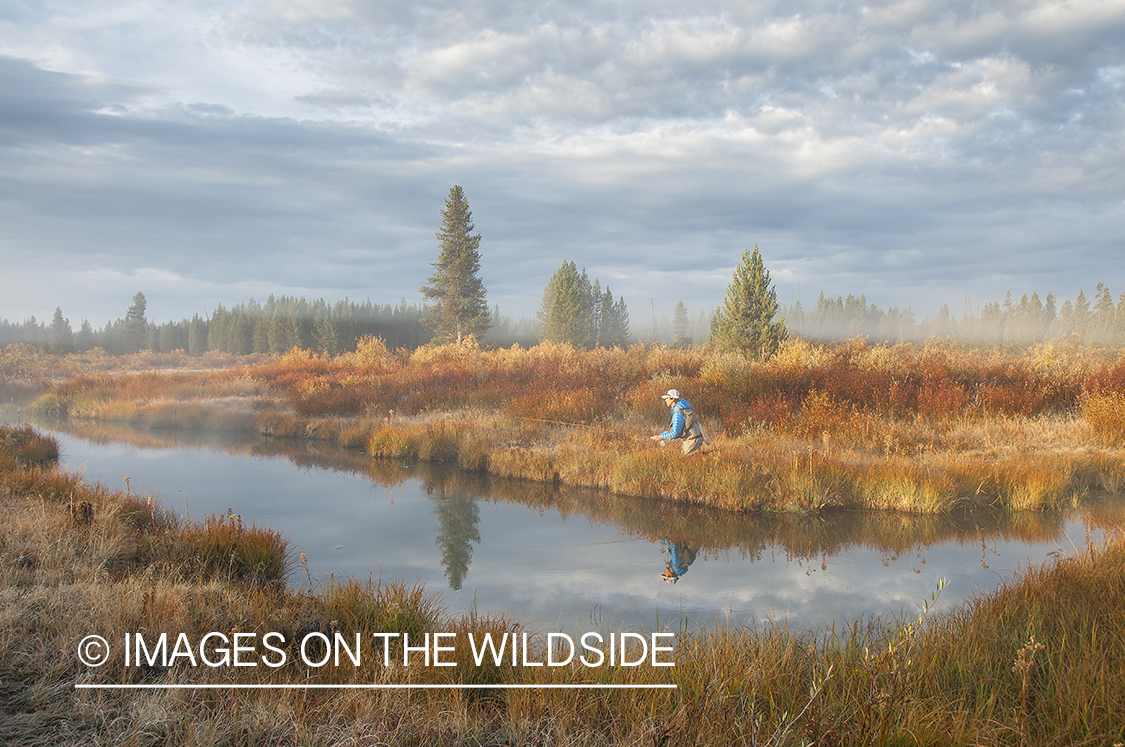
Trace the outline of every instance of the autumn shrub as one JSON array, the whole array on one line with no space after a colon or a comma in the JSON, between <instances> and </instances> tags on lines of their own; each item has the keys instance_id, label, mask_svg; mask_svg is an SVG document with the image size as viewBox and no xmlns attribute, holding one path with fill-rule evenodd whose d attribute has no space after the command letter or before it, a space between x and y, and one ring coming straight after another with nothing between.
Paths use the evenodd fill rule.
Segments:
<instances>
[{"instance_id":1,"label":"autumn shrub","mask_svg":"<svg viewBox=\"0 0 1125 747\"><path fill-rule=\"evenodd\" d=\"M364 409L364 403L361 392L353 388L327 385L323 387L302 393L294 393L291 398L292 405L297 414L306 417L324 417L329 416L344 417L356 415Z\"/></svg>"},{"instance_id":2,"label":"autumn shrub","mask_svg":"<svg viewBox=\"0 0 1125 747\"><path fill-rule=\"evenodd\" d=\"M551 389L544 390L537 387L512 399L504 409L507 414L517 417L567 422L589 423L604 414L612 410L614 393L601 388Z\"/></svg>"},{"instance_id":3,"label":"autumn shrub","mask_svg":"<svg viewBox=\"0 0 1125 747\"><path fill-rule=\"evenodd\" d=\"M171 544L161 554L188 575L205 579L215 578L256 583L282 582L290 571L289 541L278 531L253 525L244 527L241 517L231 512L224 515L209 515L201 522L188 523L168 539Z\"/></svg>"},{"instance_id":4,"label":"autumn shrub","mask_svg":"<svg viewBox=\"0 0 1125 747\"><path fill-rule=\"evenodd\" d=\"M801 438L812 439L821 438L824 433L832 434L844 431L849 421L849 408L846 402L827 392L814 390L806 395L801 404L800 415L793 427L793 433Z\"/></svg>"},{"instance_id":5,"label":"autumn shrub","mask_svg":"<svg viewBox=\"0 0 1125 747\"><path fill-rule=\"evenodd\" d=\"M1109 445L1125 445L1125 394L1115 391L1109 391L1101 394L1090 394L1082 399L1081 412L1098 442Z\"/></svg>"},{"instance_id":6,"label":"autumn shrub","mask_svg":"<svg viewBox=\"0 0 1125 747\"><path fill-rule=\"evenodd\" d=\"M57 463L59 458L59 446L57 440L51 437L44 436L27 424L13 426L0 424L0 452L12 458L21 466L49 467Z\"/></svg>"},{"instance_id":7,"label":"autumn shrub","mask_svg":"<svg viewBox=\"0 0 1125 747\"><path fill-rule=\"evenodd\" d=\"M962 413L969 399L964 387L947 376L933 377L924 387L919 388L917 395L917 409L920 414L935 419L944 419L956 417Z\"/></svg>"},{"instance_id":8,"label":"autumn shrub","mask_svg":"<svg viewBox=\"0 0 1125 747\"><path fill-rule=\"evenodd\" d=\"M364 335L356 340L356 348L354 352L342 354L339 361L359 369L371 371L385 371L394 364L394 356L387 347L383 339L372 335Z\"/></svg>"}]
</instances>

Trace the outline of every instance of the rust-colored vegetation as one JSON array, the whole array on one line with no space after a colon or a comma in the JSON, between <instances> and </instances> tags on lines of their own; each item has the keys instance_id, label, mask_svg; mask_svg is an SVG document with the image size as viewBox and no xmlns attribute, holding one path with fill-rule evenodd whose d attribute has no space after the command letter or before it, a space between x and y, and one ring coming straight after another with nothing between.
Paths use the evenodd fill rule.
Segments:
<instances>
[{"instance_id":1,"label":"rust-colored vegetation","mask_svg":"<svg viewBox=\"0 0 1125 747\"><path fill-rule=\"evenodd\" d=\"M373 457L447 462L504 476L595 487L621 493L747 510L811 511L834 506L937 512L980 505L1036 510L1071 502L1091 491L1117 490L1125 475L1125 357L1099 348L1060 342L1013 352L967 347L941 340L924 345L869 345L859 339L831 346L792 340L765 362L699 348L643 347L578 350L564 344L482 351L474 343L391 351L378 338L363 338L354 352L331 356L296 350L262 364L202 372L77 377L46 392L35 404L39 414L147 423L150 428L256 429L268 437L331 440L350 448L366 447ZM669 414L658 396L671 387L684 392L714 441L703 456L684 460L675 449L660 449L645 437L664 429Z\"/></svg>"},{"instance_id":2,"label":"rust-colored vegetation","mask_svg":"<svg viewBox=\"0 0 1125 747\"><path fill-rule=\"evenodd\" d=\"M5 601L5 631L0 637L0 740L13 744L302 744L869 744L1114 744L1123 741L1125 546L1118 539L1040 568L1026 570L997 590L947 614L925 611L913 620L860 621L839 631L801 632L779 625L677 631L673 667L515 666L506 658L475 663L465 642L469 635L530 634L532 661L543 661L544 639L510 620L468 613L451 617L423 587L386 579L314 581L297 571L299 589L278 582L289 561L286 545L268 531L245 526L232 514L184 523L145 496L107 490L20 455L52 453L48 440L27 427L0 426L0 591ZM184 635L194 643L209 634L248 634L258 653L273 655L257 645L266 631L280 633L289 663L275 668L124 662L119 650L98 669L81 664L76 653L83 638L95 633L118 645L126 633ZM456 667L401 666L403 649L393 642L389 665L368 646L360 664L314 668L298 662L298 642L308 635L369 641L372 633L409 634L412 642L438 632L454 635ZM530 685L528 690L489 688L481 691L315 690L305 688L340 683ZM216 686L213 691L81 690L77 684ZM537 685L642 685L675 684L676 690L550 690ZM294 690L229 691L231 684L287 686ZM810 547L825 541L810 533Z\"/></svg>"}]
</instances>

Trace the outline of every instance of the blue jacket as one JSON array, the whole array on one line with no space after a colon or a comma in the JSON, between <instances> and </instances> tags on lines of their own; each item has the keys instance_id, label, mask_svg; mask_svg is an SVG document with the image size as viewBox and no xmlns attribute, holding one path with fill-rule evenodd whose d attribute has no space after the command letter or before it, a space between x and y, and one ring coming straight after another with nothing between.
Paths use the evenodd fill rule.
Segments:
<instances>
[{"instance_id":1,"label":"blue jacket","mask_svg":"<svg viewBox=\"0 0 1125 747\"><path fill-rule=\"evenodd\" d=\"M671 542L667 539L662 539L662 544L669 550L670 558L667 565L673 572L677 578L685 574L688 570L688 566L694 559L694 554L691 561L684 557L684 554L679 543Z\"/></svg>"},{"instance_id":2,"label":"blue jacket","mask_svg":"<svg viewBox=\"0 0 1125 747\"><path fill-rule=\"evenodd\" d=\"M680 399L672 406L672 418L670 429L660 435L660 440L669 440L683 437L685 434L683 433L686 423L686 416L684 410L690 409L690 403L685 399Z\"/></svg>"}]
</instances>

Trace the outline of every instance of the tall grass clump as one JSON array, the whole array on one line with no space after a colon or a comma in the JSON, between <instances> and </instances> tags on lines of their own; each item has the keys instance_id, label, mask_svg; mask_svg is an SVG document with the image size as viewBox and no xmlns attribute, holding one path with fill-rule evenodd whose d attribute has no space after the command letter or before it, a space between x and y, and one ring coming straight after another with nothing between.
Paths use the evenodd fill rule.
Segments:
<instances>
[{"instance_id":1,"label":"tall grass clump","mask_svg":"<svg viewBox=\"0 0 1125 747\"><path fill-rule=\"evenodd\" d=\"M23 466L48 467L55 465L59 458L59 447L56 439L44 436L27 424L18 426L0 425L0 451L14 459L17 463Z\"/></svg>"},{"instance_id":2,"label":"tall grass clump","mask_svg":"<svg viewBox=\"0 0 1125 747\"><path fill-rule=\"evenodd\" d=\"M288 540L277 531L252 525L244 527L241 517L231 511L218 516L210 515L201 522L189 522L166 539L167 548L163 553L172 563L181 566L183 574L205 579L216 578L260 584L283 582L292 568Z\"/></svg>"},{"instance_id":3,"label":"tall grass clump","mask_svg":"<svg viewBox=\"0 0 1125 747\"><path fill-rule=\"evenodd\" d=\"M411 584L396 580L380 580L362 583L355 579L338 580L332 577L320 592L326 614L340 629L361 633L366 638L372 633L392 633L407 634L417 643L425 633L435 630L445 613L436 598L422 584Z\"/></svg>"}]
</instances>

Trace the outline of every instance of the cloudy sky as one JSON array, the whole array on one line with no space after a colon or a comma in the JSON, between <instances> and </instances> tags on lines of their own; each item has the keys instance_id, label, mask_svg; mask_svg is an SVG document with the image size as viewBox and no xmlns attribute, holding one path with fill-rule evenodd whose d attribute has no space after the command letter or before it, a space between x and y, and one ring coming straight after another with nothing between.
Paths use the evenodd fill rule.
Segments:
<instances>
[{"instance_id":1,"label":"cloudy sky","mask_svg":"<svg viewBox=\"0 0 1125 747\"><path fill-rule=\"evenodd\" d=\"M449 187L462 185L482 236L482 273L491 303L513 318L533 315L551 272L570 259L624 297L637 321L684 300L693 315L719 305L744 246L759 245L783 303L860 292L880 306L911 306L919 317L1034 291L1069 298L1101 281L1117 296L1125 289L1125 15L1124 0L959 0L727 2L352 0L5 0L0 18L0 318L47 317L60 305L73 324L122 317L134 292L145 292L151 320L177 319L268 293L415 303L438 252L434 235Z\"/></svg>"}]
</instances>

